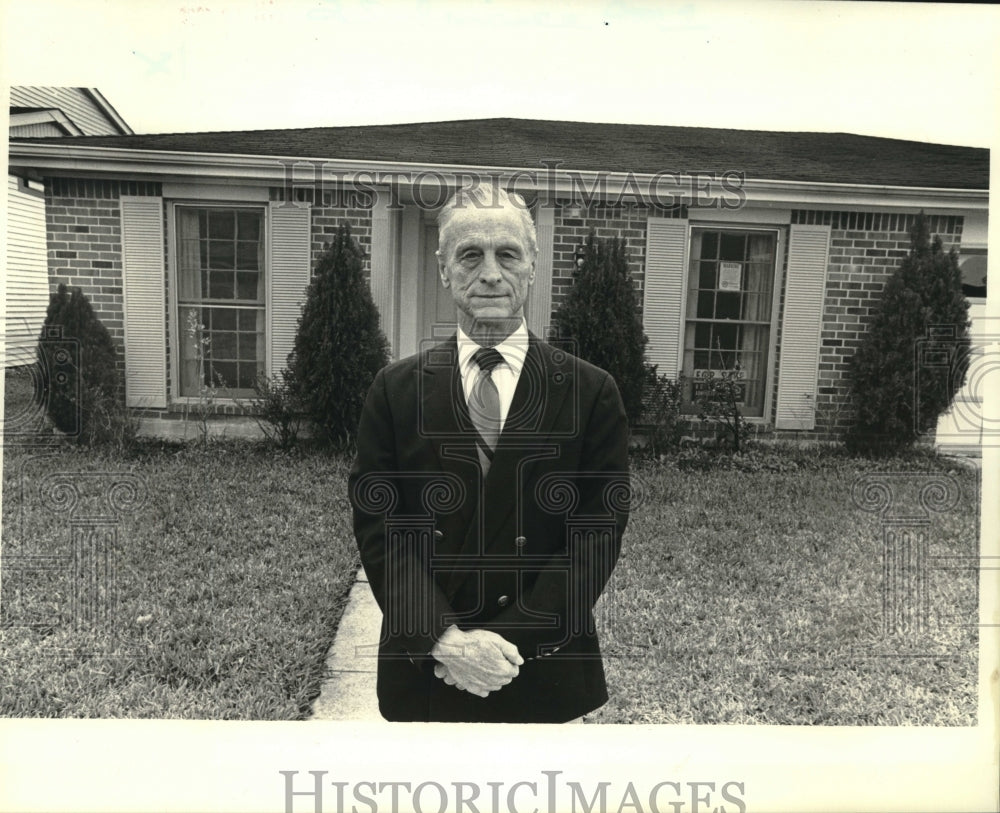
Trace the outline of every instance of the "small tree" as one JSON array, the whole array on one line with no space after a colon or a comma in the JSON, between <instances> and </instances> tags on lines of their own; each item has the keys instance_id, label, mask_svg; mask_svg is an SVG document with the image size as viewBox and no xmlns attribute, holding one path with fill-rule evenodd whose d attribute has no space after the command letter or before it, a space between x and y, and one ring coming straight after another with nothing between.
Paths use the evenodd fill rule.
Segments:
<instances>
[{"instance_id":1,"label":"small tree","mask_svg":"<svg viewBox=\"0 0 1000 813\"><path fill-rule=\"evenodd\" d=\"M363 273L363 251L352 236L348 225L342 224L318 261L308 291L289 363L288 384L319 435L338 445L349 443L356 432L366 394L378 370L389 361L388 343L379 326L379 315Z\"/></svg>"},{"instance_id":2,"label":"small tree","mask_svg":"<svg viewBox=\"0 0 1000 813\"><path fill-rule=\"evenodd\" d=\"M553 318L560 340L564 340L578 356L606 370L616 380L630 425L635 425L640 419L643 409L643 390L649 374L644 361L644 351L648 340L643 331L638 302L628 264L625 239L598 239L592 229L584 246L582 262L574 271L574 283Z\"/></svg>"},{"instance_id":3,"label":"small tree","mask_svg":"<svg viewBox=\"0 0 1000 813\"><path fill-rule=\"evenodd\" d=\"M940 238L936 236L931 240L926 217L921 212L912 228L910 252L887 282L873 320L849 366L856 420L845 440L850 448L888 451L912 445L920 435L933 429L940 415L949 408L955 394L964 382L964 371L961 367L969 348L968 302L963 295L957 257L954 251L944 252ZM940 364L920 364L920 346L942 329L948 337L947 355L960 361L956 368Z\"/></svg>"},{"instance_id":4,"label":"small tree","mask_svg":"<svg viewBox=\"0 0 1000 813\"><path fill-rule=\"evenodd\" d=\"M78 288L69 290L64 283L51 296L39 341L37 355L46 400L48 416L59 430L71 435L84 444L112 440L119 429L117 418L127 419L121 399L121 379L116 367L116 352L110 335L95 313L89 301Z\"/></svg>"}]
</instances>

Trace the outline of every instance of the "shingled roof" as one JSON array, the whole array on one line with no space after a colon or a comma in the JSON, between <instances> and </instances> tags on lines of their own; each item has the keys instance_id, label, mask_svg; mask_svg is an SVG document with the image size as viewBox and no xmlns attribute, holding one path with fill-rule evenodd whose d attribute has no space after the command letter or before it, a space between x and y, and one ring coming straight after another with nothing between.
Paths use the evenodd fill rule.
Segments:
<instances>
[{"instance_id":1,"label":"shingled roof","mask_svg":"<svg viewBox=\"0 0 1000 813\"><path fill-rule=\"evenodd\" d=\"M989 150L841 133L780 132L646 125L610 124L499 118L410 124L64 138L59 143L183 152L400 162L481 167L515 167L541 170L546 162L559 162L560 169L645 173L742 171L748 180L758 179L956 189L988 189ZM36 142L49 139L17 139Z\"/></svg>"}]
</instances>

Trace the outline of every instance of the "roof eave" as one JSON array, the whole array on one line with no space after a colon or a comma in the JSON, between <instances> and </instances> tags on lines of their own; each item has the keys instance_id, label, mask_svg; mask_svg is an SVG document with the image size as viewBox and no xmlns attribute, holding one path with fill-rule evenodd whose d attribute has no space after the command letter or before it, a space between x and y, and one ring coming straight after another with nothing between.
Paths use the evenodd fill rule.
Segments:
<instances>
[{"instance_id":1,"label":"roof eave","mask_svg":"<svg viewBox=\"0 0 1000 813\"><path fill-rule=\"evenodd\" d=\"M602 184L603 197L627 199L636 193L655 199L686 201L698 193L716 197L734 194L734 186L744 191L747 202L764 206L823 206L924 207L939 210L988 209L989 190L764 179L710 178L703 174L659 174L558 169L542 167L500 167L389 161L366 161L304 156L275 156L131 149L119 147L87 146L65 142L36 142L11 140L8 158L11 170L33 171L47 176L57 172L141 177L145 179L198 179L253 184L308 186L319 183L354 183L370 189L397 184L439 186L476 175L498 178L522 191L576 192Z\"/></svg>"}]
</instances>

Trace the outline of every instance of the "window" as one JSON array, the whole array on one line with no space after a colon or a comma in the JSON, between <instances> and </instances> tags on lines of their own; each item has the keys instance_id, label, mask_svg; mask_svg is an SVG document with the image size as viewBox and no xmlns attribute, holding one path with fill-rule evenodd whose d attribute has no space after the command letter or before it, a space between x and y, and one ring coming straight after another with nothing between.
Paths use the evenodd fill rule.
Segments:
<instances>
[{"instance_id":1,"label":"window","mask_svg":"<svg viewBox=\"0 0 1000 813\"><path fill-rule=\"evenodd\" d=\"M179 355L179 388L181 396L198 396L201 386L214 386L236 396L252 394L255 378L265 370L265 333L264 215L263 210L255 208L191 207L179 205L176 210Z\"/></svg>"},{"instance_id":2,"label":"window","mask_svg":"<svg viewBox=\"0 0 1000 813\"><path fill-rule=\"evenodd\" d=\"M742 410L745 417L763 417L769 349L771 335L777 232L769 231L694 228L691 237L691 255L688 280L683 372L686 380L684 398L686 410L694 412L694 399L705 381L739 365L742 381Z\"/></svg>"}]
</instances>

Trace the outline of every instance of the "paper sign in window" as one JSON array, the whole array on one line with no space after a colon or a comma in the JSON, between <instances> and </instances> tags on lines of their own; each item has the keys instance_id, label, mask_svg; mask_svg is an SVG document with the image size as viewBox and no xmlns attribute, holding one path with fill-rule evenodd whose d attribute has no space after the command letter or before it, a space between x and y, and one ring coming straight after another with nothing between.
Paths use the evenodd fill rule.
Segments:
<instances>
[{"instance_id":1,"label":"paper sign in window","mask_svg":"<svg viewBox=\"0 0 1000 813\"><path fill-rule=\"evenodd\" d=\"M724 291L740 291L741 285L741 280L742 264L738 262L720 262L719 269L719 290Z\"/></svg>"}]
</instances>

